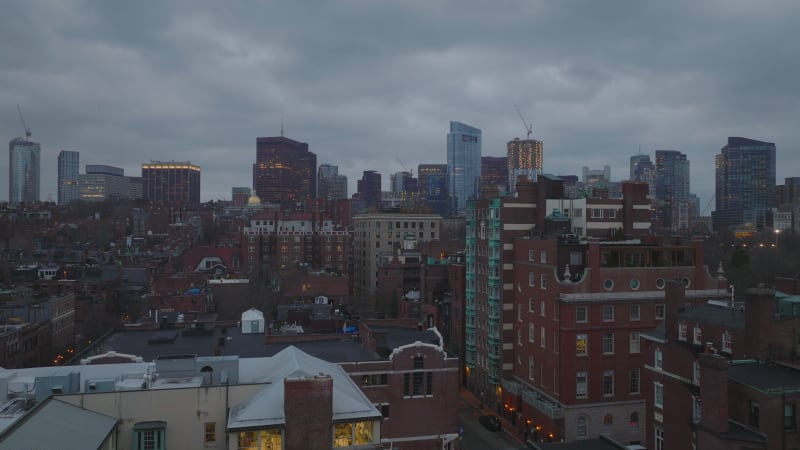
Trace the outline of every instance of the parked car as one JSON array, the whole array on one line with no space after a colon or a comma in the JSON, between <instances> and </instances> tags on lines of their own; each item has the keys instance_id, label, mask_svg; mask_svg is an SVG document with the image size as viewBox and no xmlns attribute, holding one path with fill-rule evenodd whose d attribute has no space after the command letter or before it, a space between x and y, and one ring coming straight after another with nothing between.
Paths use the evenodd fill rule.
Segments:
<instances>
[{"instance_id":1,"label":"parked car","mask_svg":"<svg viewBox=\"0 0 800 450\"><path fill-rule=\"evenodd\" d=\"M500 420L497 416L491 415L483 415L479 417L479 422L482 426L491 431L501 431L502 428Z\"/></svg>"}]
</instances>

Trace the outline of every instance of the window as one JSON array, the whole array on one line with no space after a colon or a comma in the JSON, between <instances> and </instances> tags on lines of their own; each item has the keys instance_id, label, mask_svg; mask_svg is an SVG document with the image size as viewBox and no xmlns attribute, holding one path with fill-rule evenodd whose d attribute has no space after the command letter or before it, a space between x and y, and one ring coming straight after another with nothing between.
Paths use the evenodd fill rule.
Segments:
<instances>
[{"instance_id":1,"label":"window","mask_svg":"<svg viewBox=\"0 0 800 450\"><path fill-rule=\"evenodd\" d=\"M573 209L573 217L583 217L583 209L581 208L577 208Z\"/></svg>"},{"instance_id":2,"label":"window","mask_svg":"<svg viewBox=\"0 0 800 450\"><path fill-rule=\"evenodd\" d=\"M528 378L533 381L535 381L535 359L533 355L529 356L528 373Z\"/></svg>"},{"instance_id":3,"label":"window","mask_svg":"<svg viewBox=\"0 0 800 450\"><path fill-rule=\"evenodd\" d=\"M547 261L547 253L545 250L541 250L540 253L540 263L545 264Z\"/></svg>"},{"instance_id":4,"label":"window","mask_svg":"<svg viewBox=\"0 0 800 450\"><path fill-rule=\"evenodd\" d=\"M333 425L334 442L333 445L334 448L355 446L375 443L374 424L370 421L362 422L338 423ZM272 448L270 447L258 447L261 448ZM282 448L280 447L271 447L274 448Z\"/></svg>"},{"instance_id":5,"label":"window","mask_svg":"<svg viewBox=\"0 0 800 450\"><path fill-rule=\"evenodd\" d=\"M576 437L586 437L588 434L588 418L583 415L578 417L576 424Z\"/></svg>"},{"instance_id":6,"label":"window","mask_svg":"<svg viewBox=\"0 0 800 450\"><path fill-rule=\"evenodd\" d=\"M686 324L680 322L679 327L679 334L678 339L685 342L687 339L687 333Z\"/></svg>"},{"instance_id":7,"label":"window","mask_svg":"<svg viewBox=\"0 0 800 450\"><path fill-rule=\"evenodd\" d=\"M529 298L528 301L528 312L530 313L534 313L535 311L535 301L533 298Z\"/></svg>"},{"instance_id":8,"label":"window","mask_svg":"<svg viewBox=\"0 0 800 450\"><path fill-rule=\"evenodd\" d=\"M700 365L698 360L694 360L696 361L693 361L693 375L692 380L693 384L700 386Z\"/></svg>"},{"instance_id":9,"label":"window","mask_svg":"<svg viewBox=\"0 0 800 450\"><path fill-rule=\"evenodd\" d=\"M783 426L785 430L792 430L796 428L795 404L791 403L785 403L784 406L783 422Z\"/></svg>"},{"instance_id":10,"label":"window","mask_svg":"<svg viewBox=\"0 0 800 450\"><path fill-rule=\"evenodd\" d=\"M204 442L207 444L211 444L216 443L216 422L209 422L204 424Z\"/></svg>"},{"instance_id":11,"label":"window","mask_svg":"<svg viewBox=\"0 0 800 450\"><path fill-rule=\"evenodd\" d=\"M572 251L574 252L570 252L570 265L574 266L578 265L582 265L582 253L578 251Z\"/></svg>"},{"instance_id":12,"label":"window","mask_svg":"<svg viewBox=\"0 0 800 450\"><path fill-rule=\"evenodd\" d=\"M665 317L665 308L664 304L657 304L655 308L655 316L656 320L663 320Z\"/></svg>"},{"instance_id":13,"label":"window","mask_svg":"<svg viewBox=\"0 0 800 450\"><path fill-rule=\"evenodd\" d=\"M693 343L696 345L702 345L702 331L700 327L696 325L695 325L693 329Z\"/></svg>"},{"instance_id":14,"label":"window","mask_svg":"<svg viewBox=\"0 0 800 450\"><path fill-rule=\"evenodd\" d=\"M426 395L430 396L433 395L432 392L432 380L433 372L426 372Z\"/></svg>"},{"instance_id":15,"label":"window","mask_svg":"<svg viewBox=\"0 0 800 450\"><path fill-rule=\"evenodd\" d=\"M614 321L614 306L612 305L604 305L603 308L603 321L606 322L610 322Z\"/></svg>"},{"instance_id":16,"label":"window","mask_svg":"<svg viewBox=\"0 0 800 450\"><path fill-rule=\"evenodd\" d=\"M654 366L655 368L660 370L663 368L662 351L660 348L656 348L654 352Z\"/></svg>"},{"instance_id":17,"label":"window","mask_svg":"<svg viewBox=\"0 0 800 450\"><path fill-rule=\"evenodd\" d=\"M632 412L629 417L629 419L631 427L638 427L639 421L639 416L637 412Z\"/></svg>"},{"instance_id":18,"label":"window","mask_svg":"<svg viewBox=\"0 0 800 450\"><path fill-rule=\"evenodd\" d=\"M577 356L586 356L588 352L588 339L586 334L577 334L576 337L576 352Z\"/></svg>"},{"instance_id":19,"label":"window","mask_svg":"<svg viewBox=\"0 0 800 450\"><path fill-rule=\"evenodd\" d=\"M546 317L546 305L545 300L540 300L540 316L542 317Z\"/></svg>"},{"instance_id":20,"label":"window","mask_svg":"<svg viewBox=\"0 0 800 450\"><path fill-rule=\"evenodd\" d=\"M523 308L522 304L519 304L517 310L517 320L518 322L522 322L523 320Z\"/></svg>"},{"instance_id":21,"label":"window","mask_svg":"<svg viewBox=\"0 0 800 450\"><path fill-rule=\"evenodd\" d=\"M603 354L614 354L614 336L613 332L611 333L605 333L603 336Z\"/></svg>"},{"instance_id":22,"label":"window","mask_svg":"<svg viewBox=\"0 0 800 450\"><path fill-rule=\"evenodd\" d=\"M535 324L533 323L529 323L529 328L528 339L531 343L535 342Z\"/></svg>"},{"instance_id":23,"label":"window","mask_svg":"<svg viewBox=\"0 0 800 450\"><path fill-rule=\"evenodd\" d=\"M632 368L630 372L630 394L640 394L640 368Z\"/></svg>"},{"instance_id":24,"label":"window","mask_svg":"<svg viewBox=\"0 0 800 450\"><path fill-rule=\"evenodd\" d=\"M629 349L629 353L634 354L638 354L640 351L640 341L639 332L631 332L630 335Z\"/></svg>"},{"instance_id":25,"label":"window","mask_svg":"<svg viewBox=\"0 0 800 450\"><path fill-rule=\"evenodd\" d=\"M416 396L419 395L423 395L423 380L424 372L413 372L413 386L412 395Z\"/></svg>"},{"instance_id":26,"label":"window","mask_svg":"<svg viewBox=\"0 0 800 450\"><path fill-rule=\"evenodd\" d=\"M732 337L729 331L727 330L723 332L722 337L722 350L723 352L732 353Z\"/></svg>"},{"instance_id":27,"label":"window","mask_svg":"<svg viewBox=\"0 0 800 450\"><path fill-rule=\"evenodd\" d=\"M540 276L540 289L545 290L547 289L547 279L546 274L542 273Z\"/></svg>"},{"instance_id":28,"label":"window","mask_svg":"<svg viewBox=\"0 0 800 450\"><path fill-rule=\"evenodd\" d=\"M383 419L387 419L390 418L390 405L388 404L380 404L379 406L382 416Z\"/></svg>"},{"instance_id":29,"label":"window","mask_svg":"<svg viewBox=\"0 0 800 450\"><path fill-rule=\"evenodd\" d=\"M698 424L701 420L701 400L699 395L692 395L692 417L693 423Z\"/></svg>"},{"instance_id":30,"label":"window","mask_svg":"<svg viewBox=\"0 0 800 450\"><path fill-rule=\"evenodd\" d=\"M535 261L535 250L531 249L528 252L528 260L531 261Z\"/></svg>"},{"instance_id":31,"label":"window","mask_svg":"<svg viewBox=\"0 0 800 450\"><path fill-rule=\"evenodd\" d=\"M632 304L629 309L629 313L630 321L639 321L640 319L640 305L638 304Z\"/></svg>"},{"instance_id":32,"label":"window","mask_svg":"<svg viewBox=\"0 0 800 450\"><path fill-rule=\"evenodd\" d=\"M413 369L419 370L424 368L424 358L420 356L417 356L413 358Z\"/></svg>"},{"instance_id":33,"label":"window","mask_svg":"<svg viewBox=\"0 0 800 450\"><path fill-rule=\"evenodd\" d=\"M540 326L540 345L542 348L546 348L546 329L544 326Z\"/></svg>"},{"instance_id":34,"label":"window","mask_svg":"<svg viewBox=\"0 0 800 450\"><path fill-rule=\"evenodd\" d=\"M603 288L608 291L612 290L614 287L614 281L610 279L605 279L603 283Z\"/></svg>"},{"instance_id":35,"label":"window","mask_svg":"<svg viewBox=\"0 0 800 450\"><path fill-rule=\"evenodd\" d=\"M603 396L614 396L614 370L604 370L603 375Z\"/></svg>"},{"instance_id":36,"label":"window","mask_svg":"<svg viewBox=\"0 0 800 450\"><path fill-rule=\"evenodd\" d=\"M404 396L409 396L410 394L410 373L405 373L404 376Z\"/></svg>"},{"instance_id":37,"label":"window","mask_svg":"<svg viewBox=\"0 0 800 450\"><path fill-rule=\"evenodd\" d=\"M599 208L588 208L591 212L591 218L595 219L598 218L602 218L603 216L603 210Z\"/></svg>"},{"instance_id":38,"label":"window","mask_svg":"<svg viewBox=\"0 0 800 450\"><path fill-rule=\"evenodd\" d=\"M654 382L654 405L659 408L663 410L663 384L658 382Z\"/></svg>"},{"instance_id":39,"label":"window","mask_svg":"<svg viewBox=\"0 0 800 450\"><path fill-rule=\"evenodd\" d=\"M529 285L530 287L534 287L535 286L536 276L534 272L529 272Z\"/></svg>"},{"instance_id":40,"label":"window","mask_svg":"<svg viewBox=\"0 0 800 450\"><path fill-rule=\"evenodd\" d=\"M576 373L576 398L587 398L587 371L580 371Z\"/></svg>"},{"instance_id":41,"label":"window","mask_svg":"<svg viewBox=\"0 0 800 450\"><path fill-rule=\"evenodd\" d=\"M754 427L758 428L760 424L760 413L759 404L754 401L750 401L749 418L749 424Z\"/></svg>"},{"instance_id":42,"label":"window","mask_svg":"<svg viewBox=\"0 0 800 450\"><path fill-rule=\"evenodd\" d=\"M160 421L148 421L134 424L134 450L164 450L166 446L165 435L166 422Z\"/></svg>"},{"instance_id":43,"label":"window","mask_svg":"<svg viewBox=\"0 0 800 450\"><path fill-rule=\"evenodd\" d=\"M576 308L576 322L580 323L584 323L588 322L587 309L587 307L583 306L579 306L577 307Z\"/></svg>"},{"instance_id":44,"label":"window","mask_svg":"<svg viewBox=\"0 0 800 450\"><path fill-rule=\"evenodd\" d=\"M664 432L662 428L656 427L655 430L655 450L664 450Z\"/></svg>"},{"instance_id":45,"label":"window","mask_svg":"<svg viewBox=\"0 0 800 450\"><path fill-rule=\"evenodd\" d=\"M608 428L610 428L612 425L613 427L613 416L610 414L606 414L604 417L603 421L603 425Z\"/></svg>"},{"instance_id":46,"label":"window","mask_svg":"<svg viewBox=\"0 0 800 450\"><path fill-rule=\"evenodd\" d=\"M520 328L517 333L517 342L518 346L522 346L523 342L523 332Z\"/></svg>"}]
</instances>

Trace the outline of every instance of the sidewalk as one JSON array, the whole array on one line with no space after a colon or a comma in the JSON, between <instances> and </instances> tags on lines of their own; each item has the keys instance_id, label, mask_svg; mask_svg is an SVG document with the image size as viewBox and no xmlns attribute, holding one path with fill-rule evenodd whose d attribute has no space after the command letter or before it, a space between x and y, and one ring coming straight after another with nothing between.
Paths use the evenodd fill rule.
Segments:
<instances>
[{"instance_id":1,"label":"sidewalk","mask_svg":"<svg viewBox=\"0 0 800 450\"><path fill-rule=\"evenodd\" d=\"M494 415L499 417L504 431L521 445L526 445L523 431L519 431L520 424L512 425L511 421L499 415L485 405L481 408L480 401L472 392L462 387L459 389L459 393L462 400L469 404L482 415Z\"/></svg>"}]
</instances>

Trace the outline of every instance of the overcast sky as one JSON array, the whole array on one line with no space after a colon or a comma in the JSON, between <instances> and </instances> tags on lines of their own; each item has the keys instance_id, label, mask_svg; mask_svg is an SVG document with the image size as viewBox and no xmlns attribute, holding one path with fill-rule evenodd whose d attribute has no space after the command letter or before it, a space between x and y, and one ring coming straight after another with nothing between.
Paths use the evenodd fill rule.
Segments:
<instances>
[{"instance_id":1,"label":"overcast sky","mask_svg":"<svg viewBox=\"0 0 800 450\"><path fill-rule=\"evenodd\" d=\"M79 150L82 174L86 164L108 164L124 168L126 175L141 176L141 163L151 160L188 160L202 167L202 200L231 199L231 186L251 186L256 136L278 136L283 121L285 136L308 143L321 164L335 164L348 176L351 195L363 170L380 170L386 190L390 174L419 163L446 163L446 136L451 119L483 129L483 156L504 156L506 141L526 134L514 104L534 126L534 138L543 140L545 173L579 174L582 166L611 166L613 180L627 179L630 155L664 149L683 150L691 161L692 191L699 195L704 215L714 192L714 157L732 134L777 143L777 180L800 175L800 40L797 29L800 1L689 0L685 1L388 1L364 0L259 2L179 1L137 2L23 0L4 3L0 12L0 138L5 142L23 133L15 104L20 104L35 141L42 143L42 200L57 199L56 164L59 150ZM8 157L0 157L0 200L8 200Z\"/></svg>"}]
</instances>

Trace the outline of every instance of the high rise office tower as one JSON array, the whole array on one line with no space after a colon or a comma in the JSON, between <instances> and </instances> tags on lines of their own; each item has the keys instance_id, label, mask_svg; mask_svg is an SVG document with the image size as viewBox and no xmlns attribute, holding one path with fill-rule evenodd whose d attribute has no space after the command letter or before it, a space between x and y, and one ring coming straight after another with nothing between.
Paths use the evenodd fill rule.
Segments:
<instances>
[{"instance_id":1,"label":"high rise office tower","mask_svg":"<svg viewBox=\"0 0 800 450\"><path fill-rule=\"evenodd\" d=\"M318 199L328 201L348 198L348 180L346 176L338 174L338 166L334 165L324 164L319 166L318 175Z\"/></svg>"},{"instance_id":2,"label":"high rise office tower","mask_svg":"<svg viewBox=\"0 0 800 450\"><path fill-rule=\"evenodd\" d=\"M450 214L449 209L450 204L446 164L420 164L418 167L418 186L420 195L422 202L430 208L434 213L444 217L449 217Z\"/></svg>"},{"instance_id":3,"label":"high rise office tower","mask_svg":"<svg viewBox=\"0 0 800 450\"><path fill-rule=\"evenodd\" d=\"M413 177L412 173L407 171L399 172L390 175L390 191L395 194L402 205L409 208L416 207L418 203L417 201L419 197L418 179Z\"/></svg>"},{"instance_id":4,"label":"high rise office tower","mask_svg":"<svg viewBox=\"0 0 800 450\"><path fill-rule=\"evenodd\" d=\"M152 161L148 164L142 164L143 199L156 204L170 204L175 205L200 203L200 179L201 171L200 167L189 162L168 162Z\"/></svg>"},{"instance_id":5,"label":"high rise office tower","mask_svg":"<svg viewBox=\"0 0 800 450\"><path fill-rule=\"evenodd\" d=\"M14 138L9 143L9 203L14 204L24 202L38 202L40 199L40 144L21 138Z\"/></svg>"},{"instance_id":6,"label":"high rise office tower","mask_svg":"<svg viewBox=\"0 0 800 450\"><path fill-rule=\"evenodd\" d=\"M132 198L129 180L124 174L124 169L106 165L86 165L86 174L78 175L78 180L80 199L84 201L100 201L111 199Z\"/></svg>"},{"instance_id":7,"label":"high rise office tower","mask_svg":"<svg viewBox=\"0 0 800 450\"><path fill-rule=\"evenodd\" d=\"M688 229L691 223L692 216L697 213L694 203L690 201L691 197L690 188L690 163L685 154L675 150L657 150L655 154L655 207L660 216L661 228L666 231L676 231Z\"/></svg>"},{"instance_id":8,"label":"high rise office tower","mask_svg":"<svg viewBox=\"0 0 800 450\"><path fill-rule=\"evenodd\" d=\"M253 166L253 184L255 192L264 202L279 203L303 203L317 198L317 155L309 151L309 144L296 141L285 137L257 137L257 154L256 162Z\"/></svg>"},{"instance_id":9,"label":"high rise office tower","mask_svg":"<svg viewBox=\"0 0 800 450\"><path fill-rule=\"evenodd\" d=\"M630 157L630 181L643 183L647 183L649 188L648 190L650 198L655 198L656 185L655 180L655 166L651 160L649 155L635 155Z\"/></svg>"},{"instance_id":10,"label":"high rise office tower","mask_svg":"<svg viewBox=\"0 0 800 450\"><path fill-rule=\"evenodd\" d=\"M72 151L62 150L58 156L58 205L64 205L80 198L80 194L78 182L79 172L79 151Z\"/></svg>"},{"instance_id":11,"label":"high rise office tower","mask_svg":"<svg viewBox=\"0 0 800 450\"><path fill-rule=\"evenodd\" d=\"M715 158L716 174L716 187L715 191L716 209L712 214L713 227L719 229L746 224L751 224L760 229L766 225L766 210L776 207L776 147L774 143L754 140L741 137L729 137L727 144Z\"/></svg>"},{"instance_id":12,"label":"high rise office tower","mask_svg":"<svg viewBox=\"0 0 800 450\"><path fill-rule=\"evenodd\" d=\"M509 165L507 157L503 157L481 156L481 172L479 189L482 191L484 187L495 186L499 188L501 192L507 192L509 189Z\"/></svg>"},{"instance_id":13,"label":"high rise office tower","mask_svg":"<svg viewBox=\"0 0 800 450\"><path fill-rule=\"evenodd\" d=\"M360 197L364 202L366 207L379 207L381 200L381 187L382 185L381 174L373 170L363 171L362 179L357 180L357 191Z\"/></svg>"},{"instance_id":14,"label":"high rise office tower","mask_svg":"<svg viewBox=\"0 0 800 450\"><path fill-rule=\"evenodd\" d=\"M447 151L448 181L451 197L455 203L453 213L457 215L465 215L467 200L477 198L480 178L481 158L481 130L459 122L450 121L450 131L447 136Z\"/></svg>"},{"instance_id":15,"label":"high rise office tower","mask_svg":"<svg viewBox=\"0 0 800 450\"><path fill-rule=\"evenodd\" d=\"M246 206L251 195L251 189L248 187L232 187L232 206Z\"/></svg>"},{"instance_id":16,"label":"high rise office tower","mask_svg":"<svg viewBox=\"0 0 800 450\"><path fill-rule=\"evenodd\" d=\"M529 139L521 140L517 138L507 143L508 181L509 189L513 192L517 191L515 187L519 176L524 176L535 182L543 169L543 142L538 140Z\"/></svg>"}]
</instances>

